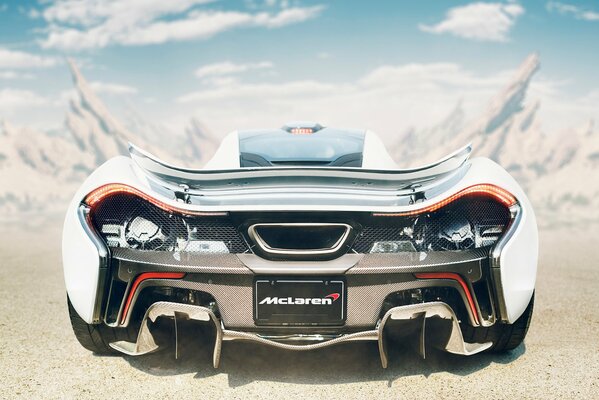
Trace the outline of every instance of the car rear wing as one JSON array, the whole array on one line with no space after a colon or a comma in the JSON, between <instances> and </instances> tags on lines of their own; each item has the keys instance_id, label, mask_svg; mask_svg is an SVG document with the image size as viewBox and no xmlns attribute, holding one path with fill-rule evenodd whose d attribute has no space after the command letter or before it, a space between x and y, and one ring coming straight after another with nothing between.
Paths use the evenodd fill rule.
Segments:
<instances>
[{"instance_id":1,"label":"car rear wing","mask_svg":"<svg viewBox=\"0 0 599 400\"><path fill-rule=\"evenodd\" d=\"M243 204L240 201L264 203L266 194L318 194L321 198L328 197L361 196L375 197L379 200L383 200L380 196L387 197L389 201L383 201L387 205L405 204L397 198L426 192L426 199L446 190L466 172L469 165L468 160L472 150L469 144L434 163L417 168L378 170L355 167L293 166L253 167L224 170L193 169L170 165L131 143L129 149L131 157L135 164L148 178L155 188L161 187L176 192L183 188L190 203L194 204L193 197L201 198L196 203L207 205ZM279 200L290 205L290 200L279 196ZM377 205L383 205L377 200Z\"/></svg>"}]
</instances>

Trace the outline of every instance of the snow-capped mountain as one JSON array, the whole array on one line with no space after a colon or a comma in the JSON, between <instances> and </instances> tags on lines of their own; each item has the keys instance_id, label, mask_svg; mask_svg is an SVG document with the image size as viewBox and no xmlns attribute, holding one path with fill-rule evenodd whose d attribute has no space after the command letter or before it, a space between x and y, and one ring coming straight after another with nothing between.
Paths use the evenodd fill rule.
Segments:
<instances>
[{"instance_id":1,"label":"snow-capped mountain","mask_svg":"<svg viewBox=\"0 0 599 400\"><path fill-rule=\"evenodd\" d=\"M208 160L208 158L215 153L220 143L220 140L211 134L207 127L200 121L196 118L192 118L185 130L185 144L179 153L184 162L191 166L199 167Z\"/></svg>"},{"instance_id":2,"label":"snow-capped mountain","mask_svg":"<svg viewBox=\"0 0 599 400\"><path fill-rule=\"evenodd\" d=\"M200 167L212 156L219 142L197 119L192 119L184 135L179 137L163 131L163 137L154 137L159 143L152 142L126 128L108 109L94 92L75 64L70 62L70 67L77 96L71 98L65 120L66 131L59 134L42 132L25 127L15 127L7 121L0 122L0 174L2 181L0 192L0 216L11 217L23 212L56 211L66 207L66 202L89 173L106 160L119 154L128 155L128 142L136 144L162 159L178 165ZM147 121L143 126L150 126ZM167 135L169 140L164 140Z\"/></svg>"},{"instance_id":3,"label":"snow-capped mountain","mask_svg":"<svg viewBox=\"0 0 599 400\"><path fill-rule=\"evenodd\" d=\"M93 159L82 157L80 150L69 137L53 136L27 128L13 126L8 121L3 121L0 126L0 176L2 176L2 186L0 190L0 214L7 216L13 216L24 211L50 209L63 206L65 200L63 190L70 192L95 166Z\"/></svg>"},{"instance_id":4,"label":"snow-capped mountain","mask_svg":"<svg viewBox=\"0 0 599 400\"><path fill-rule=\"evenodd\" d=\"M185 136L178 140L177 136L165 130L161 137L156 132L164 127L157 127L146 121L141 121L138 115L134 120L135 126L146 131L152 131L153 135L137 134L126 128L124 124L114 117L92 89L75 64L71 60L69 64L77 94L76 98L71 100L69 110L66 117L66 125L80 149L85 152L93 155L97 165L118 154L128 154L128 143L133 143L142 147L146 150L162 159L180 165L191 165L200 166L208 160L215 150L215 144L219 142L197 120L192 119Z\"/></svg>"},{"instance_id":5,"label":"snow-capped mountain","mask_svg":"<svg viewBox=\"0 0 599 400\"><path fill-rule=\"evenodd\" d=\"M548 155L547 168L550 172L540 173L537 180L530 186L529 195L537 208L537 213L545 225L554 225L560 222L575 222L596 221L599 214L599 164L599 133L592 122L581 129L564 134L548 143L555 149L552 157Z\"/></svg>"},{"instance_id":6,"label":"snow-capped mountain","mask_svg":"<svg viewBox=\"0 0 599 400\"><path fill-rule=\"evenodd\" d=\"M593 122L589 121L580 129L573 129L549 135L543 132L537 113L541 105L539 101L527 99L527 92L531 81L540 66L539 57L533 53L523 63L502 91L491 100L485 113L469 124L465 124L460 104L439 124L419 131L413 130L405 134L392 149L393 156L405 165L415 166L434 161L468 143L472 143L474 156L483 156L493 159L509 171L527 191L538 212L540 225L549 225L559 221L576 222L599 218L599 213L593 211L599 208L599 135Z\"/></svg>"}]
</instances>

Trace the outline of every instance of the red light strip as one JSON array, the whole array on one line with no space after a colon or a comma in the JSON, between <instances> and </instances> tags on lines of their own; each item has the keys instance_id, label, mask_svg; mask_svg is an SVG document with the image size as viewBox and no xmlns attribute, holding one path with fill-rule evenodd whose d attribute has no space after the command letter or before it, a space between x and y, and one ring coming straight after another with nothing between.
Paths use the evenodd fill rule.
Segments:
<instances>
[{"instance_id":1,"label":"red light strip","mask_svg":"<svg viewBox=\"0 0 599 400\"><path fill-rule=\"evenodd\" d=\"M206 216L225 216L229 214L226 212L205 212L193 211L173 206L152 197L138 189L124 184L107 184L94 190L86 196L84 202L93 209L106 198L119 194L127 194L136 196L145 200L157 207L168 212L175 212L180 214Z\"/></svg>"},{"instance_id":2,"label":"red light strip","mask_svg":"<svg viewBox=\"0 0 599 400\"><path fill-rule=\"evenodd\" d=\"M185 273L171 272L147 272L138 275L135 279L132 285L128 295L123 309L123 313L121 317L121 325L125 322L127 316L134 296L140 284L144 281L150 279L182 279L185 275Z\"/></svg>"},{"instance_id":3,"label":"red light strip","mask_svg":"<svg viewBox=\"0 0 599 400\"><path fill-rule=\"evenodd\" d=\"M497 186L489 184L479 184L464 189L437 203L419 209L396 213L373 213L372 216L389 216L393 217L398 216L412 216L435 211L449 204L462 197L472 195L486 196L491 197L508 207L513 206L517 201L513 195L507 191Z\"/></svg>"},{"instance_id":4,"label":"red light strip","mask_svg":"<svg viewBox=\"0 0 599 400\"><path fill-rule=\"evenodd\" d=\"M458 282L462 288L466 296L470 310L476 323L480 324L478 315L474 301L471 293L468 286L464 280L460 275L455 273L441 272L434 272L430 273L415 273L416 278L421 279L447 279L454 280Z\"/></svg>"}]
</instances>

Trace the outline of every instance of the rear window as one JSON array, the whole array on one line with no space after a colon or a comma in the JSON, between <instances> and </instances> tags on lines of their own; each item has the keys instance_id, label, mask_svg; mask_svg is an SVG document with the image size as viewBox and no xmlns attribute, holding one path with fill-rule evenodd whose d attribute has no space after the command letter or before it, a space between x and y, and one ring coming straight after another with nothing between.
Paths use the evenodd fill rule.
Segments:
<instances>
[{"instance_id":1,"label":"rear window","mask_svg":"<svg viewBox=\"0 0 599 400\"><path fill-rule=\"evenodd\" d=\"M241 155L242 167L278 165L330 165L361 166L362 155L364 142L364 132L340 131L328 129L323 129L311 134L293 134L282 130L261 132L250 132L240 133L239 145Z\"/></svg>"}]
</instances>

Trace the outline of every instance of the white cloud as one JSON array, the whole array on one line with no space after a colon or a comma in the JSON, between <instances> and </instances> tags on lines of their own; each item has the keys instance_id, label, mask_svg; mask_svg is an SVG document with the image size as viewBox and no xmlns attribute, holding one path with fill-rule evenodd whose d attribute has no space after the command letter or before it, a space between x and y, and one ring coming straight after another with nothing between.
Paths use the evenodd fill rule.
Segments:
<instances>
[{"instance_id":1,"label":"white cloud","mask_svg":"<svg viewBox=\"0 0 599 400\"><path fill-rule=\"evenodd\" d=\"M49 104L48 100L38 94L31 91L19 89L8 88L0 90L0 109L3 114L10 114L18 109L27 108L38 106L43 106Z\"/></svg>"},{"instance_id":2,"label":"white cloud","mask_svg":"<svg viewBox=\"0 0 599 400\"><path fill-rule=\"evenodd\" d=\"M544 128L550 133L558 131L563 131L578 127L591 121L599 121L599 89L590 87L589 92L580 96L572 96L568 95L566 86L567 82L561 81L551 81L540 79L532 82L529 92L530 98L537 98L541 99L541 106L539 112L539 116Z\"/></svg>"},{"instance_id":3,"label":"white cloud","mask_svg":"<svg viewBox=\"0 0 599 400\"><path fill-rule=\"evenodd\" d=\"M325 94L336 89L335 85L313 81L293 81L279 84L269 83L247 84L236 81L222 81L218 87L202 91L192 92L179 97L177 101L181 103L197 102L217 100L223 101L245 99L255 99L261 96L274 100L278 100L289 97L310 96L320 94Z\"/></svg>"},{"instance_id":4,"label":"white cloud","mask_svg":"<svg viewBox=\"0 0 599 400\"><path fill-rule=\"evenodd\" d=\"M58 0L44 10L41 15L49 24L47 36L40 42L44 48L57 48L65 50L78 50L105 47L112 44L129 45L143 45L195 39L205 39L228 30L241 27L255 27L276 28L314 18L322 12L323 6L283 8L277 11L246 12L242 11L218 11L197 7L211 0L150 0L146 1L134 0L104 2L95 0Z\"/></svg>"},{"instance_id":5,"label":"white cloud","mask_svg":"<svg viewBox=\"0 0 599 400\"><path fill-rule=\"evenodd\" d=\"M515 23L517 18L522 15L525 11L523 7L516 3L488 3L479 2L453 8L448 11L444 20L434 25L419 24L419 29L425 32L440 34L448 33L463 38L480 41L491 41L502 42L507 41L509 32Z\"/></svg>"},{"instance_id":6,"label":"white cloud","mask_svg":"<svg viewBox=\"0 0 599 400\"><path fill-rule=\"evenodd\" d=\"M42 68L54 66L59 62L56 58L43 56L38 55L21 51L12 50L4 48L0 48L0 69L14 69L37 68Z\"/></svg>"},{"instance_id":7,"label":"white cloud","mask_svg":"<svg viewBox=\"0 0 599 400\"><path fill-rule=\"evenodd\" d=\"M199 78L204 78L212 76L220 76L236 74L251 70L262 69L269 69L273 67L272 63L268 61L253 63L236 64L229 61L224 62L205 65L199 68L195 71L195 75Z\"/></svg>"},{"instance_id":8,"label":"white cloud","mask_svg":"<svg viewBox=\"0 0 599 400\"><path fill-rule=\"evenodd\" d=\"M391 143L414 127L421 129L442 122L460 103L465 115L465 121L471 121L486 113L492 99L510 83L516 70L500 70L487 74L478 73L453 62L437 62L379 66L352 80L337 82L323 79L270 81L266 79L258 82L239 76L235 79L223 79L217 84L198 84L198 89L177 97L177 113L166 112L160 117L174 126L184 126L190 115L195 114L216 132L226 133L235 129L275 127L292 120L315 120L329 126L372 129ZM527 96L526 104L540 100L539 118L548 133L585 122L592 118L599 120L598 93L577 99L563 96L571 82L557 80L540 74L532 83Z\"/></svg>"},{"instance_id":9,"label":"white cloud","mask_svg":"<svg viewBox=\"0 0 599 400\"><path fill-rule=\"evenodd\" d=\"M277 14L261 13L256 15L253 24L270 28L277 28L292 24L306 21L319 15L324 10L324 6L318 5L319 6L305 7L285 8Z\"/></svg>"},{"instance_id":10,"label":"white cloud","mask_svg":"<svg viewBox=\"0 0 599 400\"><path fill-rule=\"evenodd\" d=\"M218 85L202 85L201 89L181 95L177 100L182 122L187 120L190 113L197 113L214 131L225 132L235 129L279 126L289 120L316 120L326 125L343 127L370 128L389 138L400 135L412 127L421 127L431 121L439 121L455 108L456 103L461 100L464 108L471 116L479 115L485 108L492 96L508 82L513 71L501 71L488 75L477 74L454 63L453 62L395 65L383 65L368 72L354 80L336 83L326 80L291 80L279 82L249 82L242 79L223 81Z\"/></svg>"},{"instance_id":11,"label":"white cloud","mask_svg":"<svg viewBox=\"0 0 599 400\"><path fill-rule=\"evenodd\" d=\"M546 6L548 11L555 11L563 15L572 15L577 19L589 21L599 21L599 12L584 9L580 7L573 5L564 3L556 2L550 1L552 2L548 2Z\"/></svg>"},{"instance_id":12,"label":"white cloud","mask_svg":"<svg viewBox=\"0 0 599 400\"><path fill-rule=\"evenodd\" d=\"M119 22L128 21L134 23L141 21L151 21L160 16L177 14L185 11L195 6L211 2L212 0L111 0L104 1L97 0L57 0L50 1L50 5L40 13L46 21L59 24L63 23L69 25L79 25L90 27L106 21Z\"/></svg>"},{"instance_id":13,"label":"white cloud","mask_svg":"<svg viewBox=\"0 0 599 400\"><path fill-rule=\"evenodd\" d=\"M114 83L111 83L96 81L90 83L90 87L97 93L110 94L123 95L130 94L134 94L138 93L138 89L134 87L126 85Z\"/></svg>"},{"instance_id":14,"label":"white cloud","mask_svg":"<svg viewBox=\"0 0 599 400\"><path fill-rule=\"evenodd\" d=\"M181 103L197 102L219 100L225 101L230 100L253 98L257 101L284 100L292 100L300 96L311 98L320 95L327 97L348 96L352 98L373 94L390 95L396 97L408 98L407 93L417 93L422 94L424 98L432 96L431 100L440 96L445 98L444 93L451 97L462 91L476 91L492 93L494 88L500 87L509 77L509 72L488 76L479 76L453 63L439 63L419 64L413 63L402 65L388 65L378 67L363 76L353 83L344 83L334 84L327 82L308 80L291 81L278 83L247 83L237 80L224 80L216 87L207 87L203 90L192 92L179 97L177 101Z\"/></svg>"},{"instance_id":15,"label":"white cloud","mask_svg":"<svg viewBox=\"0 0 599 400\"><path fill-rule=\"evenodd\" d=\"M33 79L35 76L32 74L19 72L10 70L8 71L1 71L0 69L0 79L8 80L19 79Z\"/></svg>"}]
</instances>

